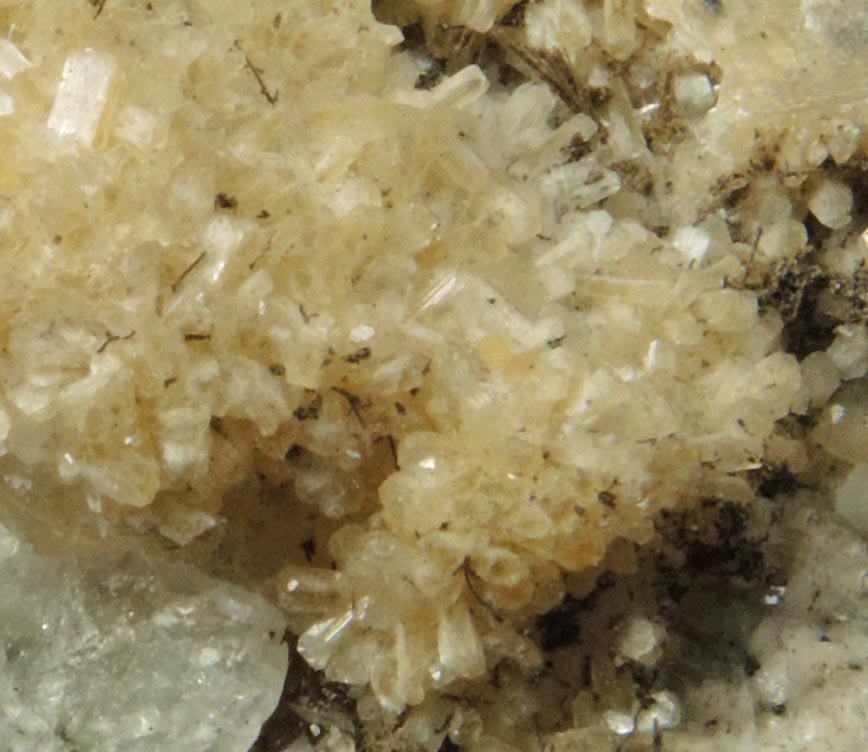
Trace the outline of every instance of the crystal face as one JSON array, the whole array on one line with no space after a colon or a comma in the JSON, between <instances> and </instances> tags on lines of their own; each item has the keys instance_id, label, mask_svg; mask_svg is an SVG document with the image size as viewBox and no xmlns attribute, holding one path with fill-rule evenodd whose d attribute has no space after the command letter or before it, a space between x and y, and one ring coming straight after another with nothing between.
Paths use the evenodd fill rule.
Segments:
<instances>
[{"instance_id":1,"label":"crystal face","mask_svg":"<svg viewBox=\"0 0 868 752\"><path fill-rule=\"evenodd\" d=\"M29 551L0 527L0 620L5 650L0 667L0 744L11 752L79 748L141 750L160 748L227 751L247 749L273 708L287 669L286 651L279 643L283 622L280 614L257 596L210 579L187 566L149 561L138 556L76 562L46 558Z\"/></svg>"},{"instance_id":2,"label":"crystal face","mask_svg":"<svg viewBox=\"0 0 868 752\"><path fill-rule=\"evenodd\" d=\"M66 59L48 122L48 128L60 138L74 140L85 146L91 146L104 110L115 64L113 59L92 49L72 54Z\"/></svg>"},{"instance_id":3,"label":"crystal face","mask_svg":"<svg viewBox=\"0 0 868 752\"><path fill-rule=\"evenodd\" d=\"M94 593L101 589L92 556L123 562L130 579L181 566L208 593L215 578L272 597L283 617L257 601L256 629L283 633L309 667L289 670L302 688L280 708L309 734L283 740L297 750L375 745L400 749L619 749L619 744L722 750L802 743L810 727L824 750L858 747L850 713L866 706L853 666L862 661L866 442L865 121L864 9L860 3L776 1L770 5L659 0L446 0L191 2L0 0L0 359L0 521L9 531L6 547L34 546L22 561L15 599L60 555ZM274 676L258 690L209 638L244 621L233 609L164 643L180 688L200 671L229 676L259 725L281 694ZM253 744L257 734L209 737L202 702L185 711L191 729L227 749ZM90 721L74 733L105 745L139 732ZM816 683L834 688L840 712L818 716ZM72 691L49 687L62 713L32 723L57 728ZM130 661L151 644L132 627L122 647ZM44 690L36 688L28 706L3 705L8 718L30 718ZM93 626L93 635L115 635L122 611ZM171 710L146 701L142 728ZM53 569L39 607L58 598ZM283 671L274 644L256 655ZM816 553L836 567L835 576L807 560ZM181 701L151 685L167 708ZM162 579L151 597L172 598Z\"/></svg>"}]
</instances>

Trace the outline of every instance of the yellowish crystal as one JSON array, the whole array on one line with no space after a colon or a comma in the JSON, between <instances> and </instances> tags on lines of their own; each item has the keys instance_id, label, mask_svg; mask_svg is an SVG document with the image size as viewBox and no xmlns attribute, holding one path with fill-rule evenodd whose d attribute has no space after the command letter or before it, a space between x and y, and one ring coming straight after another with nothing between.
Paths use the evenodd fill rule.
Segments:
<instances>
[{"instance_id":1,"label":"yellowish crystal","mask_svg":"<svg viewBox=\"0 0 868 752\"><path fill-rule=\"evenodd\" d=\"M532 674L544 661L531 627L600 566L632 573L638 545L652 543L659 514L712 500L751 501L749 474L774 460L806 467L805 452L775 426L787 415L821 409L841 381L865 374L865 332L839 328L835 341L799 361L787 344L787 312L768 290L785 264L806 255L808 212L829 231L846 231L858 209L844 179L816 174L821 163L845 163L856 151L865 99L845 96L865 75L825 52L846 30L830 4L816 3L806 27L794 0L765 5L608 0L601 2L382 2L376 17L363 0L62 3L0 3L0 211L2 382L0 393L0 520L50 554L137 546L167 548L209 570L259 589L273 583L309 664L366 695L387 718L419 705L427 715L426 736L493 750L508 717L531 717L522 701L503 693L482 716L441 714L440 695L491 677L497 665ZM665 690L638 716L626 698L595 717L615 736L656 733L680 722L678 699ZM655 664L664 630L640 618L619 638L624 662ZM856 462L846 436L865 433L846 416L840 434L824 412L814 438ZM552 751L598 737L588 729L552 738ZM576 728L591 706L578 693L570 700ZM626 679L614 677L607 692L628 698ZM767 57L759 69L747 58L753 44ZM796 43L813 64L804 77ZM819 82L842 76L820 96ZM848 56L862 43L846 37ZM420 29L429 46L413 46Z\"/></svg>"}]
</instances>

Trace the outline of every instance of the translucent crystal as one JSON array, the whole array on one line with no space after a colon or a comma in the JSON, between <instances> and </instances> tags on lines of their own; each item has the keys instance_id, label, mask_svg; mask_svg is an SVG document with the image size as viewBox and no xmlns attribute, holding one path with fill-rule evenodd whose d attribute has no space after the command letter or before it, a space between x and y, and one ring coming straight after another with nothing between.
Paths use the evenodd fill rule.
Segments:
<instances>
[{"instance_id":1,"label":"translucent crystal","mask_svg":"<svg viewBox=\"0 0 868 752\"><path fill-rule=\"evenodd\" d=\"M624 736L633 733L635 726L635 720L633 716L622 712L614 711L605 711L604 718L607 726L612 732L620 736Z\"/></svg>"},{"instance_id":2,"label":"translucent crystal","mask_svg":"<svg viewBox=\"0 0 868 752\"><path fill-rule=\"evenodd\" d=\"M649 698L652 702L651 706L640 713L636 726L637 730L656 733L663 729L670 729L676 727L680 723L682 716L681 706L678 699L673 693L665 691L652 694Z\"/></svg>"},{"instance_id":3,"label":"translucent crystal","mask_svg":"<svg viewBox=\"0 0 868 752\"><path fill-rule=\"evenodd\" d=\"M31 63L9 39L4 38L0 38L0 75L8 79L12 78L17 74L31 67Z\"/></svg>"},{"instance_id":4,"label":"translucent crystal","mask_svg":"<svg viewBox=\"0 0 868 752\"><path fill-rule=\"evenodd\" d=\"M863 707L857 675L840 656L864 654L859 632L865 566L855 485L866 447L861 166L865 120L864 12L850 2L761 2L430 0L102 3L1 0L4 115L0 122L0 253L3 257L0 518L54 554L155 548L272 595L288 615L302 656L323 675L305 672L303 686L345 710L354 700L373 747L435 751L452 743L474 752L652 745L680 747L778 743L814 725L819 745ZM47 671L35 701L2 706L20 729L60 732L43 708L68 696L54 671ZM201 639L185 646L184 677L218 685L235 652ZM144 739L163 711L136 673L144 702L125 715L124 728ZM318 708L297 748L347 747L346 725L333 734ZM265 626L245 598L228 595L214 601L224 619ZM154 630L182 629L198 612L171 602L154 613ZM791 474L794 486L829 487L834 503L795 494L769 501ZM774 711L775 660L787 663L787 714ZM815 679L836 692L822 716L807 707ZM722 547L740 566L706 572L705 553ZM769 681L746 677L746 654L769 666ZM766 579L793 573L783 598ZM560 646L544 625L564 615ZM686 701L656 690L671 679ZM352 684L351 700L325 681ZM644 679L659 665L654 694ZM804 555L774 557L804 543Z\"/></svg>"},{"instance_id":5,"label":"translucent crystal","mask_svg":"<svg viewBox=\"0 0 868 752\"><path fill-rule=\"evenodd\" d=\"M281 616L260 598L208 578L189 567L162 562L137 555L78 561L48 559L30 552L0 526L0 620L6 645L0 684L0 745L7 750L60 749L58 738L83 748L143 750L150 749L237 752L248 748L279 698L287 665L286 649L278 640L283 631ZM244 607L231 612L224 605L229 598Z\"/></svg>"},{"instance_id":6,"label":"translucent crystal","mask_svg":"<svg viewBox=\"0 0 868 752\"><path fill-rule=\"evenodd\" d=\"M53 105L48 120L48 128L60 138L76 141L85 146L92 144L108 101L109 89L117 64L110 55L89 48L69 56L64 64Z\"/></svg>"},{"instance_id":7,"label":"translucent crystal","mask_svg":"<svg viewBox=\"0 0 868 752\"><path fill-rule=\"evenodd\" d=\"M753 678L753 682L762 701L769 706L780 706L786 703L789 692L789 667L786 655L782 652L778 652L769 658Z\"/></svg>"},{"instance_id":8,"label":"translucent crystal","mask_svg":"<svg viewBox=\"0 0 868 752\"><path fill-rule=\"evenodd\" d=\"M682 74L675 77L673 84L673 92L679 113L684 115L695 116L703 114L713 106L715 99L712 84L707 75L699 73L692 74Z\"/></svg>"},{"instance_id":9,"label":"translucent crystal","mask_svg":"<svg viewBox=\"0 0 868 752\"><path fill-rule=\"evenodd\" d=\"M338 641L349 633L348 629L354 618L354 613L350 610L338 616L321 621L308 628L299 638L298 649L300 655L314 668L323 669L328 665Z\"/></svg>"},{"instance_id":10,"label":"translucent crystal","mask_svg":"<svg viewBox=\"0 0 868 752\"><path fill-rule=\"evenodd\" d=\"M790 220L781 220L773 223L763 228L763 232L757 243L758 250L766 257L773 260L795 256L805 245L807 241L807 232L803 223Z\"/></svg>"},{"instance_id":11,"label":"translucent crystal","mask_svg":"<svg viewBox=\"0 0 868 752\"><path fill-rule=\"evenodd\" d=\"M329 570L319 570L294 566L290 566L282 570L278 577L278 598L280 603L289 610L295 612L326 612L333 609L334 605L340 602L340 574Z\"/></svg>"},{"instance_id":12,"label":"translucent crystal","mask_svg":"<svg viewBox=\"0 0 868 752\"><path fill-rule=\"evenodd\" d=\"M619 651L621 655L628 659L637 661L651 665L655 662L656 658L660 653L660 643L667 636L664 628L645 619L634 619L629 622L619 644Z\"/></svg>"},{"instance_id":13,"label":"translucent crystal","mask_svg":"<svg viewBox=\"0 0 868 752\"><path fill-rule=\"evenodd\" d=\"M863 377L868 369L868 337L863 327L856 325L843 325L837 328L835 340L826 352L831 361L837 366L842 378L846 380Z\"/></svg>"},{"instance_id":14,"label":"translucent crystal","mask_svg":"<svg viewBox=\"0 0 868 752\"><path fill-rule=\"evenodd\" d=\"M868 535L868 465L860 464L851 470L836 491L835 500L835 507L838 514L863 535Z\"/></svg>"},{"instance_id":15,"label":"translucent crystal","mask_svg":"<svg viewBox=\"0 0 868 752\"><path fill-rule=\"evenodd\" d=\"M819 222L829 228L836 229L844 226L849 222L853 203L853 198L850 189L842 182L832 179L822 179L808 199L808 207Z\"/></svg>"},{"instance_id":16,"label":"translucent crystal","mask_svg":"<svg viewBox=\"0 0 868 752\"><path fill-rule=\"evenodd\" d=\"M531 45L544 50L555 51L562 49L571 56L576 54L590 43L592 38L592 25L587 16L577 4L556 0L546 0L546 2L531 5L526 11L525 20L528 41Z\"/></svg>"},{"instance_id":17,"label":"translucent crystal","mask_svg":"<svg viewBox=\"0 0 868 752\"><path fill-rule=\"evenodd\" d=\"M454 75L444 79L434 88L428 92L418 91L399 91L396 96L398 102L422 109L428 109L440 105L449 105L460 108L468 105L477 100L489 87L488 79L477 66L469 66Z\"/></svg>"},{"instance_id":18,"label":"translucent crystal","mask_svg":"<svg viewBox=\"0 0 868 752\"><path fill-rule=\"evenodd\" d=\"M565 208L588 208L617 192L621 185L620 177L615 172L601 168L594 159L587 159L572 164L553 169L547 179L555 191L561 206Z\"/></svg>"},{"instance_id":19,"label":"translucent crystal","mask_svg":"<svg viewBox=\"0 0 868 752\"><path fill-rule=\"evenodd\" d=\"M142 149L150 147L156 139L157 120L153 114L141 108L129 105L120 112L116 128L116 133L120 137Z\"/></svg>"},{"instance_id":20,"label":"translucent crystal","mask_svg":"<svg viewBox=\"0 0 868 752\"><path fill-rule=\"evenodd\" d=\"M678 230L675 234L673 241L675 245L685 256L689 263L700 263L704 260L708 250L710 242L709 234L697 227L685 227Z\"/></svg>"},{"instance_id":21,"label":"translucent crystal","mask_svg":"<svg viewBox=\"0 0 868 752\"><path fill-rule=\"evenodd\" d=\"M438 641L439 669L442 673L440 679L442 681L457 677L474 678L484 673L485 663L481 642L476 632L468 610L461 605L457 605L440 615L438 630Z\"/></svg>"}]
</instances>

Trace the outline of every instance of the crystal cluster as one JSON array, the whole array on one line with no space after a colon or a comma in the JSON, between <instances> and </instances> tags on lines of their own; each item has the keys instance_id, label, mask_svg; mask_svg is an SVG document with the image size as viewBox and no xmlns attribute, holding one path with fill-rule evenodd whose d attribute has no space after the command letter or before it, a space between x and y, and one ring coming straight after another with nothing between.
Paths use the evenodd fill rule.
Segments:
<instances>
[{"instance_id":1,"label":"crystal cluster","mask_svg":"<svg viewBox=\"0 0 868 752\"><path fill-rule=\"evenodd\" d=\"M676 691L658 686L635 708L623 672L641 665L651 672L668 644L661 614L637 611L626 621L615 666L591 665L597 700L574 692L570 719L531 720L544 704L523 681L544 671L547 648L538 626L607 570L630 576L642 560L637 547L657 545L661 517L712 503L749 504L757 498L757 475L777 466L816 480L839 459L856 464L835 497L840 517L864 532L862 378L868 369L862 273L868 247L860 227L864 100L849 94L868 85L854 59L863 51L863 11L843 18L835 3L780 0L774 6L661 0L386 0L376 3L316 0L76 2L0 0L0 218L2 380L0 384L0 521L45 553L77 555L134 548L163 549L208 571L273 594L298 636L298 653L329 680L354 687L359 718L398 744L436 750L445 739L473 750L514 740L531 749L546 728L556 750L592 738L650 737L683 723ZM507 689L488 703L482 687L501 680ZM787 643L761 649L774 664Z\"/></svg>"}]
</instances>

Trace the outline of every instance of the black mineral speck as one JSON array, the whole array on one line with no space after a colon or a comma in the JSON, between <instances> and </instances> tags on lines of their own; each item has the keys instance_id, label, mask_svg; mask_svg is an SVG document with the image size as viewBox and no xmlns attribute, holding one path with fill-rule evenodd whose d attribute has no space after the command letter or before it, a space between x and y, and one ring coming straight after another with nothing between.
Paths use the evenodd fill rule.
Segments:
<instances>
[{"instance_id":1,"label":"black mineral speck","mask_svg":"<svg viewBox=\"0 0 868 752\"><path fill-rule=\"evenodd\" d=\"M235 210L238 205L237 199L233 196L224 192L220 192L215 197L214 205L216 209L223 210Z\"/></svg>"}]
</instances>

